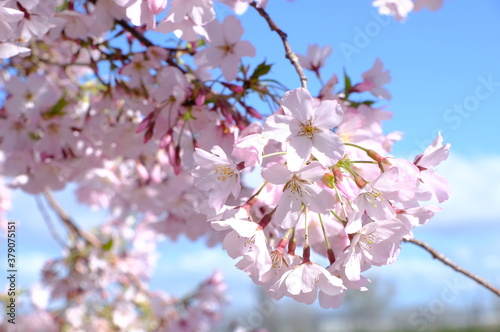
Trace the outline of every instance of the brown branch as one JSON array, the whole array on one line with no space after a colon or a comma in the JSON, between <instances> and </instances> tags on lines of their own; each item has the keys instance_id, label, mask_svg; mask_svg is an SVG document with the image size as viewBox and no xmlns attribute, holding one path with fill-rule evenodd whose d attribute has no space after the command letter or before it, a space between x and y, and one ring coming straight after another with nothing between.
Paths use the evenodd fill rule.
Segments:
<instances>
[{"instance_id":1,"label":"brown branch","mask_svg":"<svg viewBox=\"0 0 500 332\"><path fill-rule=\"evenodd\" d=\"M287 57L295 68L298 74L303 88L307 88L307 78L304 73L303 69L299 62L297 55L293 52L289 43L287 39L287 34L281 30L271 18L267 12L262 8L258 8L256 2L253 2L249 4L257 10L260 15L267 21L271 30L276 32L282 40L285 49L286 55L286 59Z\"/></svg>"},{"instance_id":2,"label":"brown branch","mask_svg":"<svg viewBox=\"0 0 500 332\"><path fill-rule=\"evenodd\" d=\"M500 297L500 290L496 288L482 278L466 270L457 264L452 261L444 255L438 252L425 242L415 239L404 240L410 242L426 250L431 254L433 258L439 260L453 269L458 272L470 278L494 293Z\"/></svg>"},{"instance_id":3,"label":"brown branch","mask_svg":"<svg viewBox=\"0 0 500 332\"><path fill-rule=\"evenodd\" d=\"M82 238L87 242L92 245L96 247L102 247L102 245L98 238L92 234L78 228L67 214L57 202L52 195L51 191L47 187L44 191L44 195L47 201L52 208L57 214L61 220L70 231L75 234Z\"/></svg>"},{"instance_id":4,"label":"brown branch","mask_svg":"<svg viewBox=\"0 0 500 332\"><path fill-rule=\"evenodd\" d=\"M39 195L36 195L35 198L36 203L39 210L42 216L42 217L47 225L48 229L52 236L59 245L63 248L67 245L66 244L59 235L55 229L50 217L41 200Z\"/></svg>"},{"instance_id":5,"label":"brown branch","mask_svg":"<svg viewBox=\"0 0 500 332\"><path fill-rule=\"evenodd\" d=\"M123 20L117 20L117 24L119 25L137 39L144 45L147 47L155 46L153 42L152 42L136 29L130 25L126 21L122 19Z\"/></svg>"}]
</instances>

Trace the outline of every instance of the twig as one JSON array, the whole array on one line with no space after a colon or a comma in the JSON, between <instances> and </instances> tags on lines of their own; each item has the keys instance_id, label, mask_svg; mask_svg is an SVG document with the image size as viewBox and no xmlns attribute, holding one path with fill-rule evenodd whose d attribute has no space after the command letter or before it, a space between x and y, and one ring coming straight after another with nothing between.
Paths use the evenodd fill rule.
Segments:
<instances>
[{"instance_id":1,"label":"twig","mask_svg":"<svg viewBox=\"0 0 500 332\"><path fill-rule=\"evenodd\" d=\"M132 35L137 39L144 45L147 47L151 47L155 44L152 42L136 29L123 20L117 20L117 24L121 26L121 27Z\"/></svg>"},{"instance_id":2,"label":"twig","mask_svg":"<svg viewBox=\"0 0 500 332\"><path fill-rule=\"evenodd\" d=\"M92 234L83 230L79 229L73 222L63 209L61 208L52 195L51 191L47 187L44 191L44 195L47 201L52 208L57 214L63 223L67 226L70 231L84 239L88 243L96 247L101 247L102 245L98 238L97 238Z\"/></svg>"},{"instance_id":3,"label":"twig","mask_svg":"<svg viewBox=\"0 0 500 332\"><path fill-rule=\"evenodd\" d=\"M404 240L410 242L426 250L431 254L433 258L439 260L453 269L458 272L470 278L491 291L500 297L500 290L496 288L482 278L466 270L457 264L453 262L448 258L442 254L438 252L425 242L415 239Z\"/></svg>"},{"instance_id":4,"label":"twig","mask_svg":"<svg viewBox=\"0 0 500 332\"><path fill-rule=\"evenodd\" d=\"M46 210L39 195L36 195L35 198L36 203L39 210L42 215L43 218L46 223L50 233L55 240L60 246L64 248L66 244L59 235L56 231L54 226L51 220L49 215Z\"/></svg>"},{"instance_id":5,"label":"twig","mask_svg":"<svg viewBox=\"0 0 500 332\"><path fill-rule=\"evenodd\" d=\"M289 43L287 39L287 34L281 30L271 18L267 12L262 8L257 7L257 2L253 2L249 4L257 10L260 15L267 21L271 30L276 32L282 40L285 49L286 55L286 59L287 57L295 68L298 74L303 88L307 88L307 78L304 73L303 69L299 62L297 55L293 52Z\"/></svg>"}]
</instances>

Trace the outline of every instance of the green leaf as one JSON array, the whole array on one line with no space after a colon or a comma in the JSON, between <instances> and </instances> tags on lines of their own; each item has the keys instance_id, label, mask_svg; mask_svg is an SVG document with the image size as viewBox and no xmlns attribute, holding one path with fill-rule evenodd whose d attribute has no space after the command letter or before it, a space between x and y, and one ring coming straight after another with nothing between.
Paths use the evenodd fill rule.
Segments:
<instances>
[{"instance_id":1,"label":"green leaf","mask_svg":"<svg viewBox=\"0 0 500 332\"><path fill-rule=\"evenodd\" d=\"M64 97L61 97L54 106L50 107L52 108L45 112L42 115L44 119L49 119L58 116L62 116L66 114L63 111L64 108L68 103Z\"/></svg>"},{"instance_id":2,"label":"green leaf","mask_svg":"<svg viewBox=\"0 0 500 332\"><path fill-rule=\"evenodd\" d=\"M344 70L344 74L345 86L345 90L346 94L351 90L352 86L351 80L350 79L345 70L345 67Z\"/></svg>"},{"instance_id":3,"label":"green leaf","mask_svg":"<svg viewBox=\"0 0 500 332\"><path fill-rule=\"evenodd\" d=\"M102 249L106 251L110 251L113 246L113 241L111 238L109 241L102 245Z\"/></svg>"},{"instance_id":4,"label":"green leaf","mask_svg":"<svg viewBox=\"0 0 500 332\"><path fill-rule=\"evenodd\" d=\"M270 70L272 66L273 65L266 64L265 61L260 64L257 67L252 74L250 78L253 79L257 79L261 76L266 75Z\"/></svg>"}]
</instances>

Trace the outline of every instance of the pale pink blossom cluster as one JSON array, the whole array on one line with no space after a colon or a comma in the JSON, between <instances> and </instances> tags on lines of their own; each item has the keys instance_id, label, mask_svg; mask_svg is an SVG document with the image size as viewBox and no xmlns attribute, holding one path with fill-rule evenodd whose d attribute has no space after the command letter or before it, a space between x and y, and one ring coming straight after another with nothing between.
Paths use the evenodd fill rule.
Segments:
<instances>
[{"instance_id":1,"label":"pale pink blossom cluster","mask_svg":"<svg viewBox=\"0 0 500 332\"><path fill-rule=\"evenodd\" d=\"M244 39L244 29L238 17L230 15L217 21L213 0L94 0L82 1L0 0L0 57L9 59L1 63L0 148L3 155L2 173L9 187L35 194L61 190L74 183L78 200L94 209L109 209L113 220L100 226L94 233L100 244L85 241L74 229L61 258L46 263L40 288L33 292L33 316L22 321L23 331L34 331L41 328L72 331L91 330L211 331L219 319L225 286L219 273L214 275L183 300L148 290L148 281L155 262L156 243L162 235L174 240L183 235L192 240L203 238L210 247L220 243L237 265L276 299L286 296L307 304L317 300L325 308L339 308L348 289L366 290L369 282L361 273L371 267L389 264L397 258L402 240L412 237L412 228L426 223L439 208L428 201L445 202L449 192L446 180L434 169L448 156L449 144L443 145L441 135L413 162L390 157L391 145L402 137L400 132L385 134L381 123L392 115L365 98L366 92L389 101L391 97L386 85L391 79L379 58L356 85L346 79L343 89L333 74L315 97L305 87L287 91L269 75L272 66L264 61L257 65L244 64L245 58L258 56L255 47ZM332 49L313 45L299 62L318 77ZM240 15L249 5L263 9L268 1L221 0ZM256 189L243 183L243 179L260 172L263 183ZM267 110L255 102L255 96L271 102L273 114L264 118ZM0 187L0 213L8 207L5 191ZM48 301L63 305L57 308L47 305ZM165 17L157 25L159 13Z\"/></svg>"},{"instance_id":2,"label":"pale pink blossom cluster","mask_svg":"<svg viewBox=\"0 0 500 332\"><path fill-rule=\"evenodd\" d=\"M206 215L214 229L224 233L223 247L233 259L239 259L236 266L248 273L254 282L264 286L270 296L276 299L286 296L308 304L318 299L323 308L336 308L341 305L347 289L366 290L370 281L361 274L371 267L389 264L396 260L403 240L412 237L412 228L426 223L439 208L427 202L433 198L440 203L448 199L448 182L434 170L448 156L449 144L443 145L440 134L429 147L412 162L387 156L393 139L381 132L381 121L389 117L388 113L361 103L357 105L342 98L334 100L313 98L307 89L300 88L286 92L281 101L282 108L267 119L259 133L248 137L256 143L243 146L235 145L231 157L217 145L209 152L197 148L193 156L198 166L193 172L195 186L208 193ZM239 160L246 156L248 160L252 160L251 167L260 166L264 184L250 196L241 192L241 177L248 166ZM329 259L326 266L320 265L311 252ZM259 159L255 159L256 147L261 155L268 146L273 148ZM268 157L278 157L278 161L268 161ZM302 254L297 253L297 246L302 246Z\"/></svg>"},{"instance_id":3,"label":"pale pink blossom cluster","mask_svg":"<svg viewBox=\"0 0 500 332\"><path fill-rule=\"evenodd\" d=\"M149 289L148 284L156 256L155 251L158 234L148 227L148 220L139 223L129 217L125 220L113 220L104 224L95 236L104 244L98 248L79 240L72 242L61 258L48 261L42 271L42 281L31 289L29 298L21 298L25 311L31 306L30 315L22 315L16 325L21 331L169 331L212 331L222 317L222 311L227 302L225 295L226 286L221 272L215 272L185 297L178 298L173 297L162 291Z\"/></svg>"}]
</instances>

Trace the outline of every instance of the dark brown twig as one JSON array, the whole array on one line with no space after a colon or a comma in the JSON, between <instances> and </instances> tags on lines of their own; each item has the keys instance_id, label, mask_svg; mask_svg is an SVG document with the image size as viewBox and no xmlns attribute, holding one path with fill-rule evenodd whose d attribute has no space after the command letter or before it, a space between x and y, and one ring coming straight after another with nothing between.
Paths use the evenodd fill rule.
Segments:
<instances>
[{"instance_id":1,"label":"dark brown twig","mask_svg":"<svg viewBox=\"0 0 500 332\"><path fill-rule=\"evenodd\" d=\"M500 297L500 290L496 288L482 278L466 270L457 264L453 262L448 258L442 254L438 252L425 242L415 239L404 240L410 242L424 249L430 253L434 259L436 259L447 265L456 271L470 278L494 293Z\"/></svg>"},{"instance_id":2,"label":"dark brown twig","mask_svg":"<svg viewBox=\"0 0 500 332\"><path fill-rule=\"evenodd\" d=\"M154 46L154 43L152 42L147 38L140 32L135 28L130 25L126 21L122 20L117 20L117 24L121 26L122 28L128 32L138 40L146 47L150 47Z\"/></svg>"},{"instance_id":3,"label":"dark brown twig","mask_svg":"<svg viewBox=\"0 0 500 332\"><path fill-rule=\"evenodd\" d=\"M267 12L262 8L257 7L257 3L253 1L250 5L257 10L260 15L268 22L270 29L278 34L281 39L285 49L286 55L286 59L287 57L295 68L298 74L303 88L307 88L307 78L304 73L303 69L299 62L297 55L293 52L289 43L287 39L287 34L281 30L271 18Z\"/></svg>"}]
</instances>

